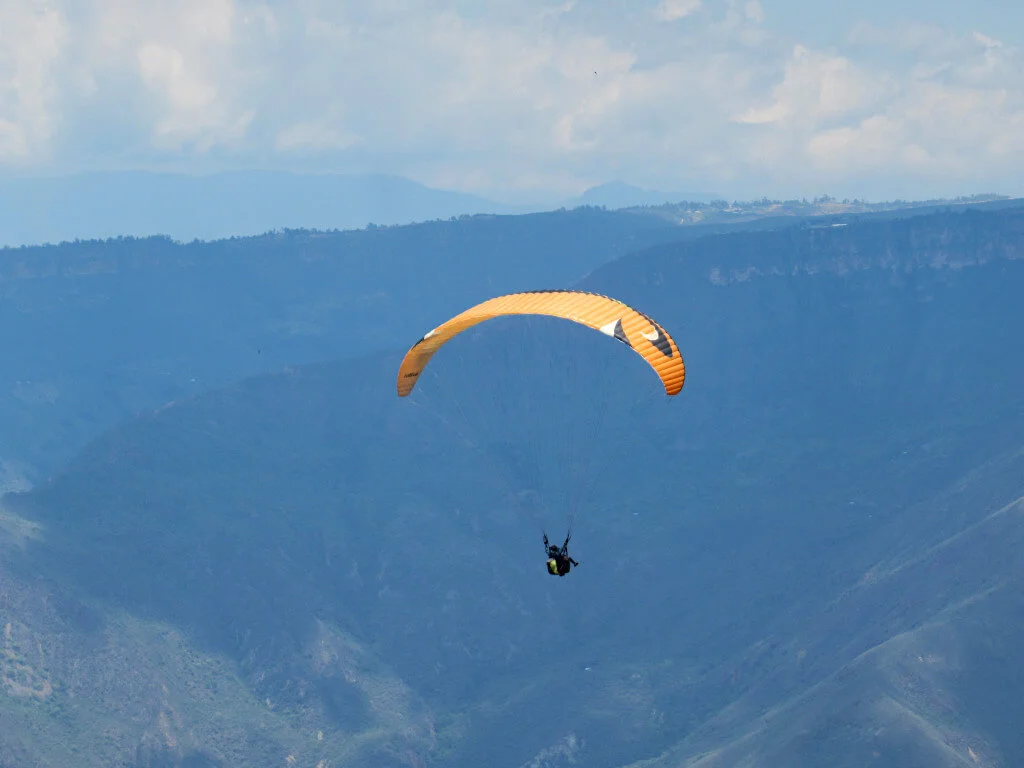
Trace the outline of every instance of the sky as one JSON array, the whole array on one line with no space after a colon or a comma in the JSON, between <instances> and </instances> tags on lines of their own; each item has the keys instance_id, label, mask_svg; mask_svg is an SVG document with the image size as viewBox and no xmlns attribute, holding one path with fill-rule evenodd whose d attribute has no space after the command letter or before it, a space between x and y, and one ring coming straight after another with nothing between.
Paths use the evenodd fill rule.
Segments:
<instances>
[{"instance_id":1,"label":"sky","mask_svg":"<svg viewBox=\"0 0 1024 768\"><path fill-rule=\"evenodd\" d=\"M197 173L234 169L394 173L428 184L512 201L571 194L614 178L649 189L711 191L738 199L818 196L915 199L987 192L1022 194L1024 172L1024 4L998 0L866 0L844 3L797 0L357 0L0 0L0 177L58 175L90 170L141 169Z\"/></svg>"}]
</instances>

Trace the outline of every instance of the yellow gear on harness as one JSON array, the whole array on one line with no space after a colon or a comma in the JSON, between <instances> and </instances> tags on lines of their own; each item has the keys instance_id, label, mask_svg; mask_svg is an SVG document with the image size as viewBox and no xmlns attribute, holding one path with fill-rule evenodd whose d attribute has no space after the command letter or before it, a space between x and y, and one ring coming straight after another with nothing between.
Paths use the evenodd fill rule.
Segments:
<instances>
[{"instance_id":1,"label":"yellow gear on harness","mask_svg":"<svg viewBox=\"0 0 1024 768\"><path fill-rule=\"evenodd\" d=\"M550 574L554 575L558 575L558 564L556 560L552 558L547 561L547 567Z\"/></svg>"}]
</instances>

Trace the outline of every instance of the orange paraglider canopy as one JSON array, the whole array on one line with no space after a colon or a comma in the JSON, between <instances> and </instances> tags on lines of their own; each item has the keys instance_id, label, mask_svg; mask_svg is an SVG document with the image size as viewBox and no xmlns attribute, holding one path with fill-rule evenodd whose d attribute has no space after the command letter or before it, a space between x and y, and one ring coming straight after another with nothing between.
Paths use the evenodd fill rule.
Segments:
<instances>
[{"instance_id":1,"label":"orange paraglider canopy","mask_svg":"<svg viewBox=\"0 0 1024 768\"><path fill-rule=\"evenodd\" d=\"M597 330L625 344L646 360L660 378L668 395L678 395L684 384L685 366L676 343L662 327L646 315L617 300L597 294L567 290L549 290L510 294L487 300L455 316L422 337L406 354L399 369L397 387L399 396L407 396L413 389L420 375L436 351L443 345L460 333L480 323L500 316L519 315L543 315L563 318Z\"/></svg>"}]
</instances>

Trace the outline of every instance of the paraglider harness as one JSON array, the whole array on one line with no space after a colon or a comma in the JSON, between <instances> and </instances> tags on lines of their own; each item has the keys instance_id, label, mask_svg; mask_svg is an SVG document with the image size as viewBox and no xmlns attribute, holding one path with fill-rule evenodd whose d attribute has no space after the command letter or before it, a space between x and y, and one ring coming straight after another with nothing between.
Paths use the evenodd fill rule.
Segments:
<instances>
[{"instance_id":1,"label":"paraglider harness","mask_svg":"<svg viewBox=\"0 0 1024 768\"><path fill-rule=\"evenodd\" d=\"M573 558L568 555L567 548L571 535L571 531L567 536L561 548L550 544L545 532L543 539L548 559L546 564L550 575L564 576L570 571L571 567L580 565Z\"/></svg>"}]
</instances>

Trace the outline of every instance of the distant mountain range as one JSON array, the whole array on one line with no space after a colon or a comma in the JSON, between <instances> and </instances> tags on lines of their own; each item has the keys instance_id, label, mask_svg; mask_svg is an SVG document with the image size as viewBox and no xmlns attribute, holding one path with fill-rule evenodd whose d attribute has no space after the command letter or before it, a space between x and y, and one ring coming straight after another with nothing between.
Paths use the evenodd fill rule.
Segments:
<instances>
[{"instance_id":1,"label":"distant mountain range","mask_svg":"<svg viewBox=\"0 0 1024 768\"><path fill-rule=\"evenodd\" d=\"M906 210L873 210L863 206L822 203L783 205L767 202L755 205L673 205L611 212L594 208L523 215L487 215L409 225L326 233L303 230L210 242L176 243L164 238L126 238L0 250L0 345L4 362L0 372L0 450L0 490L22 488L49 473L101 431L143 409L285 365L360 355L414 338L452 307L464 307L483 296L542 287L566 287L607 262L658 243L690 241L725 231L769 232L795 225L822 231L907 215ZM993 211L1013 206L1012 201L1001 201L966 207ZM947 205L914 209L919 214L951 208Z\"/></svg>"},{"instance_id":2,"label":"distant mountain range","mask_svg":"<svg viewBox=\"0 0 1024 768\"><path fill-rule=\"evenodd\" d=\"M468 306L484 295L546 287L566 287L607 261L652 244L705 232L699 227L682 228L661 217L583 209L518 216L478 216L462 220L327 233L299 231L230 240L181 244L155 237L0 250L0 429L0 490L19 487L52 471L98 433L141 410L153 409L165 402L283 366L360 355L415 339L453 307Z\"/></svg>"},{"instance_id":3,"label":"distant mountain range","mask_svg":"<svg viewBox=\"0 0 1024 768\"><path fill-rule=\"evenodd\" d=\"M103 432L29 492L5 496L0 514L0 766L220 767L227 766L634 768L1009 766L1024 764L1024 501L1024 308L1024 205L728 232L685 238L657 217L594 210L460 221L329 236L304 233L188 249L155 240L6 252L5 303L26 334L18 353L58 378L77 348L75 382L91 404L50 415L63 390L19 383L18 435L36 439L74 431L107 392L146 405ZM616 296L648 312L679 340L689 374L683 393L669 400L639 356L599 333L540 317L490 321L441 351L409 400L395 396L396 367L409 343L478 293L555 279L584 290ZM545 575L539 534L565 530L559 484L588 486L572 545L581 566L564 580ZM160 392L149 373L203 367L223 378L249 369L264 339L274 344L274 369L151 405ZM287 364L316 348L318 338L338 351L329 362Z\"/></svg>"},{"instance_id":4,"label":"distant mountain range","mask_svg":"<svg viewBox=\"0 0 1024 768\"><path fill-rule=\"evenodd\" d=\"M402 177L379 174L302 174L274 171L239 171L200 176L167 173L127 172L92 172L53 178L10 178L0 181L0 247L125 236L165 235L182 242L254 235L285 228L329 230L412 223L480 213L514 214L585 205L604 206L610 209L702 198L648 191L616 181L589 189L580 197L546 203L507 205L476 195L435 189Z\"/></svg>"},{"instance_id":5,"label":"distant mountain range","mask_svg":"<svg viewBox=\"0 0 1024 768\"><path fill-rule=\"evenodd\" d=\"M235 171L204 176L127 171L83 173L64 177L40 178L7 178L0 181L0 247L114 238L162 235L183 242L256 235L287 229L344 230L442 220L481 213L512 215L589 206L611 210L634 209L665 218L675 224L733 223L768 218L852 214L1001 199L997 195L977 196L967 201L946 201L870 203L822 198L811 202L762 200L729 204L713 192L648 190L617 180L591 187L579 196L520 204L501 203L478 195L435 189L402 177L380 174L317 174L274 171Z\"/></svg>"},{"instance_id":6,"label":"distant mountain range","mask_svg":"<svg viewBox=\"0 0 1024 768\"><path fill-rule=\"evenodd\" d=\"M334 229L362 228L369 224L392 225L478 213L508 213L520 211L474 195L437 190L397 176L381 175L300 174L272 171L240 171L201 176L144 172L95 172L55 178L9 179L0 182L0 246L127 236L166 235L181 241L204 240L258 234L283 228Z\"/></svg>"},{"instance_id":7,"label":"distant mountain range","mask_svg":"<svg viewBox=\"0 0 1024 768\"><path fill-rule=\"evenodd\" d=\"M612 181L588 189L570 204L603 206L609 209L617 209L641 206L657 206L669 203L676 203L684 201L705 203L721 198L720 194L711 192L689 191L668 192L644 189L619 181Z\"/></svg>"}]
</instances>

